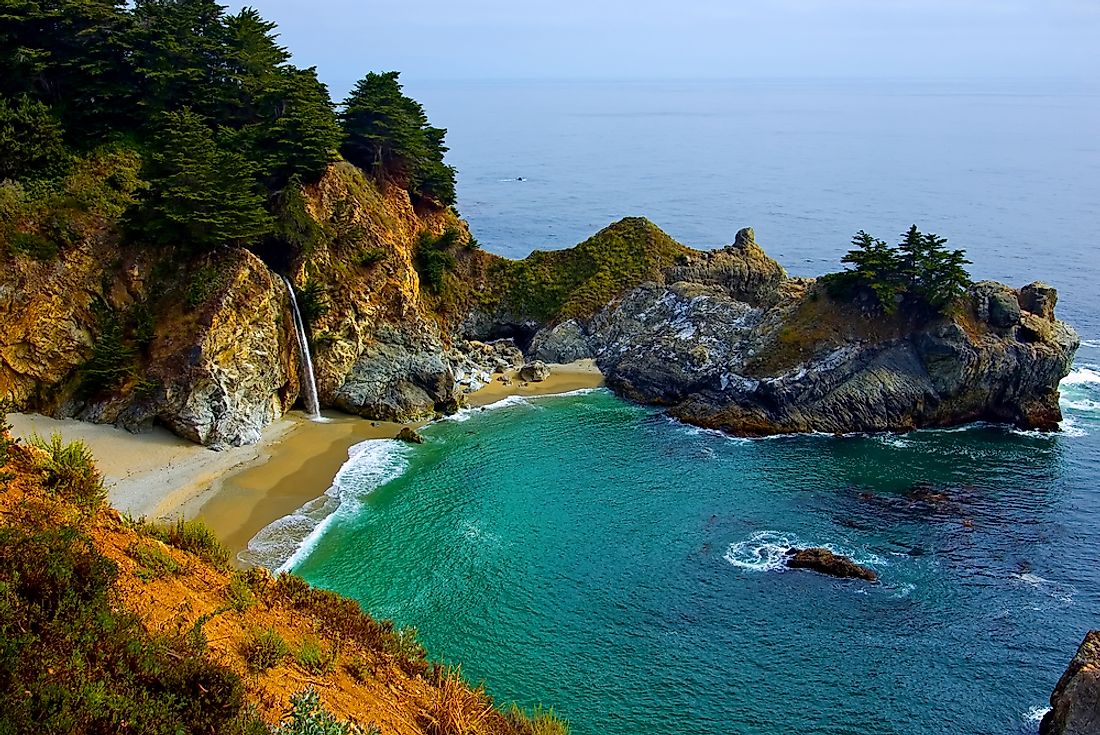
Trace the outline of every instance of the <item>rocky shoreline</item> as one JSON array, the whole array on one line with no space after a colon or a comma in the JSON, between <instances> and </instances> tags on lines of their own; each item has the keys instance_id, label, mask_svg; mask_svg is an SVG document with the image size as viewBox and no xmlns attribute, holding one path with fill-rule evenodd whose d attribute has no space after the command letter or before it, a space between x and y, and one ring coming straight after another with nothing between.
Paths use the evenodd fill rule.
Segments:
<instances>
[{"instance_id":1,"label":"rocky shoreline","mask_svg":"<svg viewBox=\"0 0 1100 735\"><path fill-rule=\"evenodd\" d=\"M318 183L302 188L307 214L320 226L340 220L357 238L323 240L283 266L306 306L320 405L375 420L410 422L456 411L464 396L509 371L524 370L536 380L534 361L563 363L592 358L618 396L664 408L678 420L747 437L796 432L893 432L990 420L1049 432L1059 428L1058 383L1069 372L1079 340L1072 328L1055 318L1056 290L1039 282L1017 289L991 282L976 283L945 315L872 313L864 305L834 301L818 280L791 277L757 245L751 228L739 231L732 245L712 252L691 251L640 217L617 222L575 248L511 261L480 251L453 210L415 208L406 191L374 184L351 164L337 162ZM0 315L8 327L0 338L0 391L20 410L118 425L137 432L158 424L191 441L215 448L249 444L299 401L301 362L286 283L273 266L248 250L224 247L196 264L180 265L169 252L126 248L105 235L86 239L49 264L20 256L0 278ZM425 286L420 270L425 248L446 248L449 267L439 287ZM106 372L113 378L107 386L93 381Z\"/></svg>"}]
</instances>

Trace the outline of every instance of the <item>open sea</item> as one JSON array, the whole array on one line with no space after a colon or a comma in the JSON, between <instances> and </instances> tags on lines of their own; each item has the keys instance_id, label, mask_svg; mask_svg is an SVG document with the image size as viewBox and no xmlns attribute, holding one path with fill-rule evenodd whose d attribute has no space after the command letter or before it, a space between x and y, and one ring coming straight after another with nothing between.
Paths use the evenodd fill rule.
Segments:
<instances>
[{"instance_id":1,"label":"open sea","mask_svg":"<svg viewBox=\"0 0 1100 735\"><path fill-rule=\"evenodd\" d=\"M973 276L1021 285L1040 278L1060 288L1059 316L1076 326L1084 341L1073 372L1063 384L1064 432L1051 436L986 426L898 435L741 440L683 426L601 390L539 399L513 399L428 426L422 447L377 440L357 446L331 489L330 514L289 560L290 545L276 559L314 583L356 597L373 614L417 627L432 657L458 663L500 701L550 705L572 722L574 735L622 735L1034 733L1053 687L1086 630L1100 626L1100 154L1100 87L1053 82L730 81L640 83L409 83L407 89L449 133L450 159L459 169L459 208L486 249L510 256L572 245L622 216L644 214L683 243L704 249L729 243L740 226L754 226L760 243L795 275L832 271L858 228L890 240L914 223L969 251ZM878 570L878 585L844 582L780 567L781 551L789 545L826 545Z\"/></svg>"}]
</instances>

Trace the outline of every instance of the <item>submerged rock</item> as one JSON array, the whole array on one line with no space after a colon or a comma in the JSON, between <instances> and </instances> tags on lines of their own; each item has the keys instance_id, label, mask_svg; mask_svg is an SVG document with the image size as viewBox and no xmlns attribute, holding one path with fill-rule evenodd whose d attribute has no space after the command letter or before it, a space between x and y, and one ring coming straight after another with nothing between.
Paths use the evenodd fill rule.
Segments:
<instances>
[{"instance_id":1,"label":"submerged rock","mask_svg":"<svg viewBox=\"0 0 1100 735\"><path fill-rule=\"evenodd\" d=\"M811 570L822 574L839 578L852 578L861 579L871 582L876 582L878 578L876 572L868 567L863 566L846 557L836 554L825 548L816 547L805 549L792 548L787 550L785 564L791 568Z\"/></svg>"},{"instance_id":2,"label":"submerged rock","mask_svg":"<svg viewBox=\"0 0 1100 735\"><path fill-rule=\"evenodd\" d=\"M414 429L410 427L403 427L399 432L396 437L398 440L411 443L422 444L425 442L424 437Z\"/></svg>"},{"instance_id":3,"label":"submerged rock","mask_svg":"<svg viewBox=\"0 0 1100 735\"><path fill-rule=\"evenodd\" d=\"M551 372L550 368L543 361L536 361L525 364L519 371L519 378L524 381L529 382L541 382L545 380L550 376Z\"/></svg>"},{"instance_id":4,"label":"submerged rock","mask_svg":"<svg viewBox=\"0 0 1100 735\"><path fill-rule=\"evenodd\" d=\"M1067 669L1058 682L1050 698L1051 709L1042 719L1039 730L1040 735L1100 735L1100 631L1094 630L1086 635Z\"/></svg>"}]
</instances>

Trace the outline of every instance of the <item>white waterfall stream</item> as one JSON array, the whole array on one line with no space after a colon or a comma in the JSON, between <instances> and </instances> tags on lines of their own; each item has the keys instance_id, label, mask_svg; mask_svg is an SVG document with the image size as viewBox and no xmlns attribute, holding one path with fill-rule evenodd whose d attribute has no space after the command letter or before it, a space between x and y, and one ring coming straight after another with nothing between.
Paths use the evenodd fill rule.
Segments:
<instances>
[{"instance_id":1,"label":"white waterfall stream","mask_svg":"<svg viewBox=\"0 0 1100 735\"><path fill-rule=\"evenodd\" d=\"M306 333L293 286L288 278L282 277L287 288L295 324L295 328L302 358L302 373L301 380L303 387L305 407L311 419L320 418L320 412L314 370Z\"/></svg>"}]
</instances>

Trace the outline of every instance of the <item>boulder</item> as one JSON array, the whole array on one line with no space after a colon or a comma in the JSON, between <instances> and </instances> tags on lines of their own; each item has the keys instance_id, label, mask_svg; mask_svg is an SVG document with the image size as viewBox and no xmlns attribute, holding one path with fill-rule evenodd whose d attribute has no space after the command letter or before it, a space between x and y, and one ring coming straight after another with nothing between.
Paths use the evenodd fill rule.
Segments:
<instances>
[{"instance_id":1,"label":"boulder","mask_svg":"<svg viewBox=\"0 0 1100 735\"><path fill-rule=\"evenodd\" d=\"M410 443L423 444L425 441L424 437L414 429L410 427L403 427L397 435L395 439Z\"/></svg>"},{"instance_id":2,"label":"boulder","mask_svg":"<svg viewBox=\"0 0 1100 735\"><path fill-rule=\"evenodd\" d=\"M791 548L787 550L785 564L790 568L811 570L831 577L860 579L875 583L878 578L876 572L868 567L863 566L846 557L836 554L825 548L816 547L805 549Z\"/></svg>"},{"instance_id":3,"label":"boulder","mask_svg":"<svg viewBox=\"0 0 1100 735\"><path fill-rule=\"evenodd\" d=\"M1042 719L1039 730L1040 735L1100 735L1100 631L1094 629L1086 635L1067 669L1058 682L1050 698L1051 709Z\"/></svg>"},{"instance_id":4,"label":"boulder","mask_svg":"<svg viewBox=\"0 0 1100 735\"><path fill-rule=\"evenodd\" d=\"M976 312L981 320L995 327L1002 328L1007 328L1018 324L1021 318L1021 309L1019 295L1016 291L1003 284L989 281L984 281L974 285L972 292L974 297Z\"/></svg>"},{"instance_id":5,"label":"boulder","mask_svg":"<svg viewBox=\"0 0 1100 735\"><path fill-rule=\"evenodd\" d=\"M1057 290L1043 282L1034 282L1020 289L1019 304L1022 309L1048 321L1055 321L1054 313L1057 300Z\"/></svg>"},{"instance_id":6,"label":"boulder","mask_svg":"<svg viewBox=\"0 0 1100 735\"><path fill-rule=\"evenodd\" d=\"M524 381L529 382L540 382L545 380L550 376L551 371L548 365L541 361L537 360L526 364L519 370L519 378Z\"/></svg>"}]
</instances>

